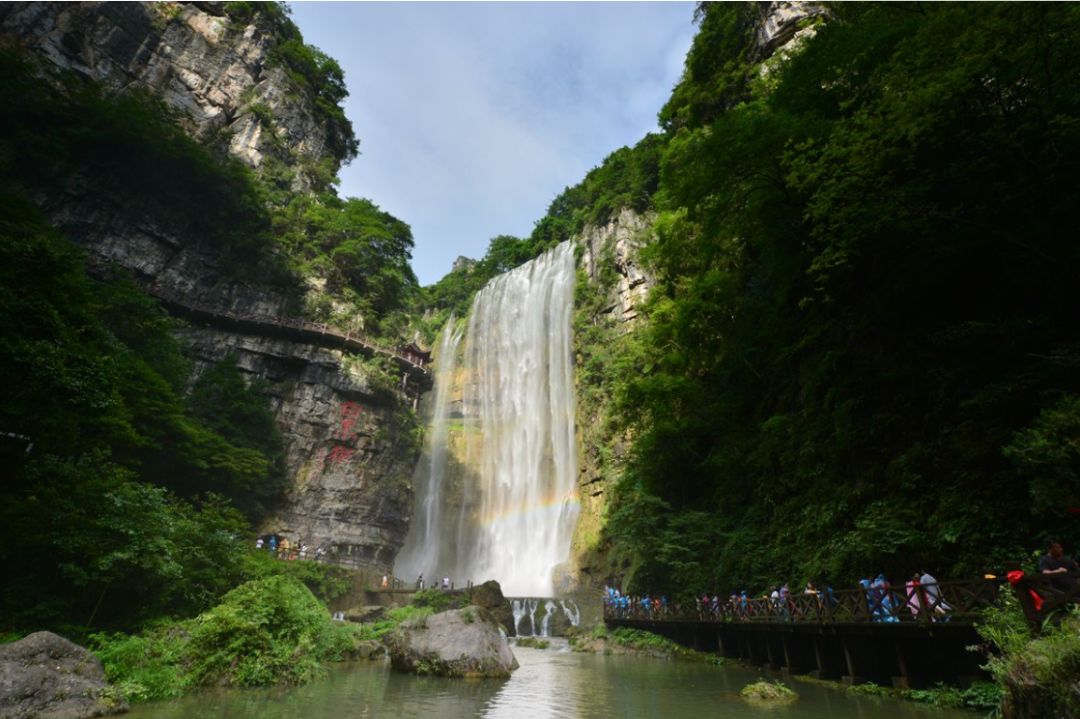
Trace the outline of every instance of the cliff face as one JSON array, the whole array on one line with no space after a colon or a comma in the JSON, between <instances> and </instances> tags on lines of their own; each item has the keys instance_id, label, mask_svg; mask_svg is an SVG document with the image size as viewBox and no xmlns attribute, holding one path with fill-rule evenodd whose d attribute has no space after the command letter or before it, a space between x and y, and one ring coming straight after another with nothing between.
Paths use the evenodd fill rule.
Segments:
<instances>
[{"instance_id":1,"label":"cliff face","mask_svg":"<svg viewBox=\"0 0 1080 719\"><path fill-rule=\"evenodd\" d=\"M229 152L252 167L259 167L268 155L289 161L326 157L329 129L293 87L284 69L273 62L272 51L278 40L254 24L237 23L225 14L222 3L20 2L0 6L0 30L63 69L72 70L114 89L143 88L158 96L180 115L180 120L192 135L207 141L219 135L226 140ZM260 120L259 107L269 109Z\"/></svg>"},{"instance_id":2,"label":"cliff face","mask_svg":"<svg viewBox=\"0 0 1080 719\"><path fill-rule=\"evenodd\" d=\"M641 248L652 236L651 226L654 219L651 215L640 215L629 209L623 209L617 216L604 226L587 226L576 240L584 249L581 262L592 283L604 285L608 296L608 303L601 314L610 314L618 323L629 323L638 317L638 307L647 294L652 282L637 256Z\"/></svg>"},{"instance_id":3,"label":"cliff face","mask_svg":"<svg viewBox=\"0 0 1080 719\"><path fill-rule=\"evenodd\" d=\"M258 169L271 157L296 169L309 161L337 164L341 158L327 154L332 129L272 58L278 38L255 25L237 23L216 3L14 3L0 7L0 30L5 42L21 46L58 67L78 73L114 89L142 88L163 98L188 133ZM315 546L326 544L362 563L385 571L404 540L412 510L411 474L418 454L417 429L406 399L377 367L340 351L220 324L191 324L181 332L198 369L233 354L242 370L266 380L284 441L291 491L263 528ZM95 193L93 167L65 179L63 186L39 188L33 198L57 229L86 249L93 264L122 266L154 292L188 304L214 308L237 315L288 316L300 293L294 282L256 279L271 274L248 271L241 277L213 241L128 200ZM303 180L296 180L294 190L303 191Z\"/></svg>"},{"instance_id":4,"label":"cliff face","mask_svg":"<svg viewBox=\"0 0 1080 719\"><path fill-rule=\"evenodd\" d=\"M571 547L571 556L557 578L556 590L567 593L598 587L605 581L606 564L599 546L609 484L618 477L630 439L612 432L607 423L608 399L606 389L590 385L585 367L604 346L619 342L638 322L639 310L653 282L638 258L640 250L653 239L653 217L625 209L604 226L587 226L576 240L583 248L581 264L587 273L591 288L601 299L595 312L586 306L577 308L578 320L600 329L600 336L576 334L574 348L578 367L576 379L576 427L578 458L578 492L581 508Z\"/></svg>"}]
</instances>

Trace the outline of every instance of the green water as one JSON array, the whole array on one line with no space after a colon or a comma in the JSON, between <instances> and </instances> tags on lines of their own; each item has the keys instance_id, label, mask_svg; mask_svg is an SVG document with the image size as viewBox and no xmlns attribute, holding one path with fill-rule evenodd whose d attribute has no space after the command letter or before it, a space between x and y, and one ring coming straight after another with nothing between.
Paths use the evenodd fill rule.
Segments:
<instances>
[{"instance_id":1,"label":"green water","mask_svg":"<svg viewBox=\"0 0 1080 719\"><path fill-rule=\"evenodd\" d=\"M585 655L557 649L540 650L514 647L521 666L508 681L417 677L394 672L383 662L352 663L335 667L326 679L307 686L285 690L214 690L171 702L136 706L130 718L175 719L225 717L232 719L345 719L374 717L431 718L484 717L514 719L566 718L575 719L694 718L789 719L975 719L976 714L936 709L902 701L853 696L840 691L797 682L789 683L801 696L791 705L767 708L749 705L737 695L742 686L759 678L758 673L742 669L636 657Z\"/></svg>"}]
</instances>

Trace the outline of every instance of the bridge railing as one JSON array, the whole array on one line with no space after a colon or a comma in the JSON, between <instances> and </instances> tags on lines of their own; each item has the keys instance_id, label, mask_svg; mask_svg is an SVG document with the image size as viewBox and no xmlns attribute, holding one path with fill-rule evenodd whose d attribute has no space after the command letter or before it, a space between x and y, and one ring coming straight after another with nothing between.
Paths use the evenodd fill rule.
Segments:
<instances>
[{"instance_id":1,"label":"bridge railing","mask_svg":"<svg viewBox=\"0 0 1080 719\"><path fill-rule=\"evenodd\" d=\"M941 582L910 587L898 586L885 588L853 589L820 592L816 594L791 594L786 599L756 598L723 598L716 604L698 601L672 604L658 609L653 606L646 609L639 600L626 607L613 606L609 601L604 604L604 619L626 619L646 621L677 622L807 623L812 624L865 623L902 624L953 622L970 623L997 600L1002 582L996 579L974 580Z\"/></svg>"}]
</instances>

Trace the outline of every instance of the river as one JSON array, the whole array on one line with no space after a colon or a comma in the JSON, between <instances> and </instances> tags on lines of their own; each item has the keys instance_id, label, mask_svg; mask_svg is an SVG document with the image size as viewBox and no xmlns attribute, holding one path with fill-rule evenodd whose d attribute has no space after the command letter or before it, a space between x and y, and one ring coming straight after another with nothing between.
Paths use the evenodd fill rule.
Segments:
<instances>
[{"instance_id":1,"label":"river","mask_svg":"<svg viewBox=\"0 0 1080 719\"><path fill-rule=\"evenodd\" d=\"M177 700L136 706L129 716L135 719L186 719L190 717L244 719L332 719L378 717L455 719L463 716L497 719L633 719L637 718L744 719L868 719L887 716L891 719L975 719L976 714L928 707L900 700L850 695L841 691L798 682L789 683L801 696L798 700L786 706L762 707L750 705L737 695L741 688L761 675L753 670L683 661L670 661L632 656L608 656L572 653L564 647L543 650L517 647L513 648L521 666L509 680L470 680L412 676L392 671L386 662L357 662L334 666L325 679L300 688L255 690L209 690Z\"/></svg>"}]
</instances>

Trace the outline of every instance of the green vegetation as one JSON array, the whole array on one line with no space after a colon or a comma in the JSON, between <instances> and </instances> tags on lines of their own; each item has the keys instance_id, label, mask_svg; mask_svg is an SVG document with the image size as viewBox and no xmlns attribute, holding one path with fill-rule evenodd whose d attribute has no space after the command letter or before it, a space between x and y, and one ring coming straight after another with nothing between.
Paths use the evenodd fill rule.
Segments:
<instances>
[{"instance_id":1,"label":"green vegetation","mask_svg":"<svg viewBox=\"0 0 1080 719\"><path fill-rule=\"evenodd\" d=\"M1010 592L1003 599L1002 606L988 612L977 628L981 637L989 644L991 655L987 668L999 686L1001 705L1028 716L1074 716L1080 713L1080 699L1072 688L1080 671L1080 611L1074 606L1064 615L1048 621L1037 635L1033 633L1024 616L1014 595Z\"/></svg>"},{"instance_id":2,"label":"green vegetation","mask_svg":"<svg viewBox=\"0 0 1080 719\"><path fill-rule=\"evenodd\" d=\"M261 428L272 423L266 398L243 387L232 366L210 368L195 394L185 396L184 387L190 369L171 334L172 324L156 304L123 277L100 283L86 277L83 255L50 228L36 210L12 195L0 195L0 285L8 288L0 302L0 374L5 401L0 409L0 425L6 433L0 441L6 490L0 500L0 516L8 534L0 552L8 576L2 604L6 624L12 627L55 626L59 623L132 626L148 616L203 610L241 576L241 555L236 546L247 526L236 505L255 515L282 485L272 478L282 448L276 434L254 440L226 423L239 416ZM199 401L214 396L218 421L210 421Z\"/></svg>"},{"instance_id":3,"label":"green vegetation","mask_svg":"<svg viewBox=\"0 0 1080 719\"><path fill-rule=\"evenodd\" d=\"M551 643L548 640L535 637L520 637L516 639L515 646L540 649L545 649L549 648Z\"/></svg>"},{"instance_id":4,"label":"green vegetation","mask_svg":"<svg viewBox=\"0 0 1080 719\"><path fill-rule=\"evenodd\" d=\"M449 592L437 589L426 589L414 593L411 597L410 604L415 607L430 608L434 614L453 609L459 609L469 604L469 595L463 592Z\"/></svg>"},{"instance_id":5,"label":"green vegetation","mask_svg":"<svg viewBox=\"0 0 1080 719\"><path fill-rule=\"evenodd\" d=\"M95 240L96 234L142 227L213 256L224 279L276 287L300 311L305 290L324 282L311 316L336 321L358 307L373 320L366 332L383 330L382 318L400 310L415 280L407 266L412 239L408 227L365 200L339 199L331 189L340 155L294 168L269 155L258 174L226 156L215 136L205 146L188 137L162 103L140 92L116 93L10 48L0 53L0 297L1 445L5 491L0 500L0 519L8 535L0 553L6 572L0 628L17 633L48 627L77 639L94 630L135 630L166 617L189 617L208 609L243 580L293 574L325 598L342 593L348 579L301 563L276 563L248 555L245 537L281 496L285 483L282 442L262 383L249 381L231 357L218 365L194 367L173 335L178 326L125 274L93 257L94 280L86 274L88 259L64 234ZM325 98L345 96L330 86L341 79L325 57L313 55L316 66L307 88ZM303 75L305 50L294 44L282 51L281 60ZM249 21L274 23L278 5L251 4ZM54 213L63 197L58 231L33 204L43 201ZM415 416L403 409L399 430L415 443ZM399 375L373 371L386 392L392 394ZM293 189L301 174L322 189L306 195ZM366 361L365 370L386 364L376 357Z\"/></svg>"},{"instance_id":6,"label":"green vegetation","mask_svg":"<svg viewBox=\"0 0 1080 719\"><path fill-rule=\"evenodd\" d=\"M902 577L917 567L935 567L937 576L968 576L1026 555L1028 547L1069 529L1066 509L1077 490L1078 375L1072 371L1080 336L1068 310L1080 301L1072 213L1078 189L1080 84L1069 68L1078 45L1080 14L1070 6L993 4L989 5L840 5L801 51L760 78L752 47L752 6L704 3L683 79L663 111L658 184L651 199L657 239L643 253L656 281L635 338L611 343L612 329L594 317L580 316L579 381L603 406L602 446L631 445L618 458L598 454L606 476L616 481L597 551L630 590L687 587L752 590L782 580L847 584L870 569Z\"/></svg>"},{"instance_id":7,"label":"green vegetation","mask_svg":"<svg viewBox=\"0 0 1080 719\"><path fill-rule=\"evenodd\" d=\"M755 702L789 702L798 699L798 694L781 682L775 681L760 680L744 686L740 693L742 698Z\"/></svg>"},{"instance_id":8,"label":"green vegetation","mask_svg":"<svg viewBox=\"0 0 1080 719\"><path fill-rule=\"evenodd\" d=\"M321 675L323 662L340 660L356 647L358 634L352 626L332 622L325 608L298 579L279 576L245 583L225 595L219 605L190 620L157 626L135 636L98 634L91 637L93 650L102 660L108 677L129 700L137 701L178 696L191 688L207 685L256 686L305 683Z\"/></svg>"}]
</instances>

